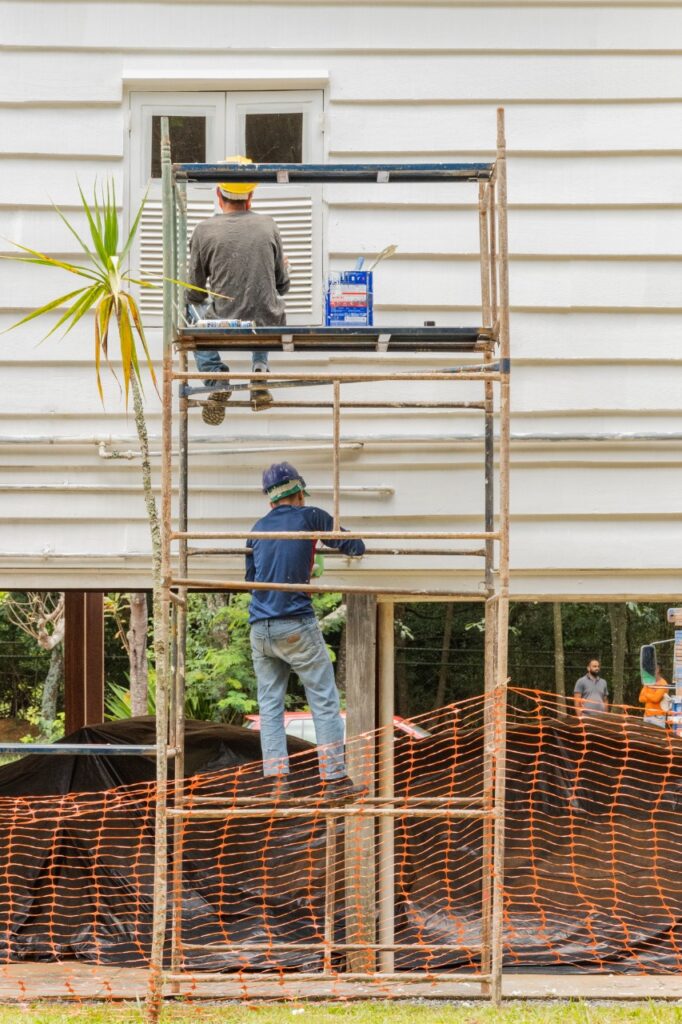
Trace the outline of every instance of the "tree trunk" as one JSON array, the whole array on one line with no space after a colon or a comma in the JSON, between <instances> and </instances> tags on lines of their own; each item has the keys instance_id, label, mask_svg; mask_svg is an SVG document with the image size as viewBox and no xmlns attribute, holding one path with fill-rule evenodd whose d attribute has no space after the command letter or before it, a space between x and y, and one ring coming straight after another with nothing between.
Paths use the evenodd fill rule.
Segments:
<instances>
[{"instance_id":1,"label":"tree trunk","mask_svg":"<svg viewBox=\"0 0 682 1024\"><path fill-rule=\"evenodd\" d=\"M448 602L445 607L445 611L440 661L437 687L434 704L434 710L443 706L445 702L448 675L450 648L453 627L455 606L453 602Z\"/></svg>"},{"instance_id":2,"label":"tree trunk","mask_svg":"<svg viewBox=\"0 0 682 1024\"><path fill-rule=\"evenodd\" d=\"M612 644L612 674L611 683L612 705L621 706L624 701L624 674L626 639L627 621L627 607L625 603L608 604Z\"/></svg>"},{"instance_id":3,"label":"tree trunk","mask_svg":"<svg viewBox=\"0 0 682 1024\"><path fill-rule=\"evenodd\" d=\"M565 659L562 614L562 607L560 602L553 602L552 608L553 612L554 654L555 687L559 714L565 713L565 697L566 693L565 678Z\"/></svg>"},{"instance_id":4,"label":"tree trunk","mask_svg":"<svg viewBox=\"0 0 682 1024\"><path fill-rule=\"evenodd\" d=\"M41 708L41 716L43 721L50 724L57 718L57 702L60 683L63 677L63 653L62 644L58 643L52 649L50 663L44 684Z\"/></svg>"},{"instance_id":5,"label":"tree trunk","mask_svg":"<svg viewBox=\"0 0 682 1024\"><path fill-rule=\"evenodd\" d=\"M148 681L147 648L148 611L146 592L131 592L129 596L130 606L130 627L127 635L129 648L131 711L133 717L140 716L148 714Z\"/></svg>"},{"instance_id":6,"label":"tree trunk","mask_svg":"<svg viewBox=\"0 0 682 1024\"><path fill-rule=\"evenodd\" d=\"M152 552L153 611L155 667L157 682L157 690L160 685L168 686L167 667L168 635L162 623L162 583L161 572L162 552L161 529L156 501L153 493L148 434L139 384L133 373L131 377L131 388L133 395L135 423L141 450L141 468L144 499L150 528Z\"/></svg>"},{"instance_id":7,"label":"tree trunk","mask_svg":"<svg viewBox=\"0 0 682 1024\"><path fill-rule=\"evenodd\" d=\"M339 636L338 654L335 669L336 685L341 694L345 694L346 688L347 641L346 640L347 634L345 622Z\"/></svg>"}]
</instances>

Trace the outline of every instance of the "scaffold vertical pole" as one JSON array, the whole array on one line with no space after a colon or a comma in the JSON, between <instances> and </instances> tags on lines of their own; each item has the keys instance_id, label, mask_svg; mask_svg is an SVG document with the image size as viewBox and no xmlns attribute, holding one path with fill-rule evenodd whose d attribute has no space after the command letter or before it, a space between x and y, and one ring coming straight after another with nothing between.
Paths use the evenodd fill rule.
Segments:
<instances>
[{"instance_id":1,"label":"scaffold vertical pole","mask_svg":"<svg viewBox=\"0 0 682 1024\"><path fill-rule=\"evenodd\" d=\"M185 688L188 591L185 587L178 590L176 660L172 689L173 695L173 745L175 749L174 770L174 804L177 809L184 805L185 732ZM176 817L173 821L172 904L171 972L176 975L180 968L182 939L183 832L185 827L183 819ZM180 531L186 531L188 523L188 403L183 387L179 400L178 431L179 463L178 522ZM187 213L186 182L176 182L176 237L174 278L184 281L187 277ZM178 568L183 579L188 573L187 542L183 537L178 543ZM180 285L176 285L177 316L181 315L184 307L184 288ZM179 356L180 372L187 372L187 354L183 350ZM173 991L177 992L180 986L173 984Z\"/></svg>"},{"instance_id":2,"label":"scaffold vertical pole","mask_svg":"<svg viewBox=\"0 0 682 1024\"><path fill-rule=\"evenodd\" d=\"M392 602L380 602L378 606L378 771L377 792L379 797L387 801L394 801L394 729L393 725L395 696L394 677L395 648L394 639L394 606ZM378 937L380 945L393 946L395 942L395 821L392 817L381 817L378 824L379 840L378 875ZM390 948L379 952L379 971L386 973L394 973L394 953Z\"/></svg>"},{"instance_id":3,"label":"scaffold vertical pole","mask_svg":"<svg viewBox=\"0 0 682 1024\"><path fill-rule=\"evenodd\" d=\"M510 358L506 152L504 110L497 109L497 155L496 166L498 239L497 278L499 293L499 355L501 372L499 418L499 522L500 530L499 553L499 599L497 615L497 663L493 706L495 737L495 819L493 859L491 997L496 1006L501 1002L502 988L505 827L507 659L509 596L509 464L510 436Z\"/></svg>"},{"instance_id":4,"label":"scaffold vertical pole","mask_svg":"<svg viewBox=\"0 0 682 1024\"><path fill-rule=\"evenodd\" d=\"M333 383L333 486L333 529L337 532L340 528L340 382L336 379Z\"/></svg>"},{"instance_id":5,"label":"scaffold vertical pole","mask_svg":"<svg viewBox=\"0 0 682 1024\"><path fill-rule=\"evenodd\" d=\"M154 1024L159 1019L163 995L163 961L167 920L167 856L168 704L170 601L169 581L171 574L170 539L171 531L172 455L172 374L173 306L173 285L171 281L173 262L173 216L169 122L167 117L161 117L161 146L163 213L163 352L161 506L161 594L155 597L154 620L156 633L155 648L162 661L157 663L156 710L156 780L155 839L153 895L153 917L146 1011L148 1020Z\"/></svg>"}]
</instances>

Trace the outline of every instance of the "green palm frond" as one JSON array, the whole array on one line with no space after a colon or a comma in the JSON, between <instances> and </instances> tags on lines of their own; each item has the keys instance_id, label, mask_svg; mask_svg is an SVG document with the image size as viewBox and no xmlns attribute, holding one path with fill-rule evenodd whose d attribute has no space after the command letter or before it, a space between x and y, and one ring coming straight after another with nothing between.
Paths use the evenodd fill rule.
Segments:
<instances>
[{"instance_id":1,"label":"green palm frond","mask_svg":"<svg viewBox=\"0 0 682 1024\"><path fill-rule=\"evenodd\" d=\"M55 211L79 244L85 258L83 265L61 260L22 244L12 241L21 254L11 255L3 254L0 258L62 270L86 281L82 287L62 295L29 313L6 330L11 330L64 306L65 310L44 337L49 337L64 326L63 338L88 312L94 312L95 330L95 370L98 391L103 402L103 390L100 372L102 356L114 376L108 345L112 317L117 327L123 373L123 388L127 407L131 379L133 375L142 388L141 363L138 345L154 386L158 390L156 377L138 306L129 287L160 288L165 280L216 297L231 298L178 280L160 277L158 282L137 278L122 269L135 239L147 198L146 194L134 217L125 243L119 252L120 226L114 181L108 181L94 188L92 202L88 200L80 184L78 188L90 235L90 244L83 238L63 212L53 203Z\"/></svg>"},{"instance_id":2,"label":"green palm frond","mask_svg":"<svg viewBox=\"0 0 682 1024\"><path fill-rule=\"evenodd\" d=\"M95 332L95 368L98 391L103 402L103 390L100 372L102 357L113 374L109 346L110 326L113 319L117 325L123 376L123 388L127 406L131 379L133 374L142 387L141 356L157 389L157 381L139 309L129 287L159 288L163 284L135 278L122 269L136 236L147 197L143 199L134 217L124 245L119 252L120 227L114 182L108 181L94 188L92 202L88 199L79 183L78 188L90 235L89 242L79 233L66 215L53 203L54 209L78 243L84 257L83 265L59 259L25 245L13 242L19 252L15 255L4 255L0 258L61 270L83 279L82 287L61 295L27 314L6 330L20 326L62 307L66 307L47 333L45 339L64 327L63 338L88 312L94 312ZM192 287L185 282L174 282L185 287Z\"/></svg>"}]
</instances>

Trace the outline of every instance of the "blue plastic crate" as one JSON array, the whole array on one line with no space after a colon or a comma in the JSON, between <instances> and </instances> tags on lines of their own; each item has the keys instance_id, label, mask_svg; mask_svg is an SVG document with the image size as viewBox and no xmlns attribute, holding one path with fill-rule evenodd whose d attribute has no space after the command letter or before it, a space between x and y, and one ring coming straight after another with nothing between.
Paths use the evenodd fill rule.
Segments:
<instances>
[{"instance_id":1,"label":"blue plastic crate","mask_svg":"<svg viewBox=\"0 0 682 1024\"><path fill-rule=\"evenodd\" d=\"M325 298L325 325L330 326L373 326L373 275L371 271L353 270L333 272L329 275Z\"/></svg>"}]
</instances>

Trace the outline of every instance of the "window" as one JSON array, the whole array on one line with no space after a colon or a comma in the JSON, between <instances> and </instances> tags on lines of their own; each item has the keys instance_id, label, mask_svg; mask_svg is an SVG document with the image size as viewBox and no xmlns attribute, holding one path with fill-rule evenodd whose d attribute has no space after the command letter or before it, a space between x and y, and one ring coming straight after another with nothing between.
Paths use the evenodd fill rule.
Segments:
<instances>
[{"instance_id":1,"label":"window","mask_svg":"<svg viewBox=\"0 0 682 1024\"><path fill-rule=\"evenodd\" d=\"M173 159L177 162L206 162L206 117L200 116L174 115L169 118L169 132ZM160 147L161 133L161 115L153 114L151 120L151 148L150 177L154 179L161 179L161 166Z\"/></svg>"},{"instance_id":2,"label":"window","mask_svg":"<svg viewBox=\"0 0 682 1024\"><path fill-rule=\"evenodd\" d=\"M255 163L303 163L303 113L247 113L244 118L245 126L245 152Z\"/></svg>"},{"instance_id":3,"label":"window","mask_svg":"<svg viewBox=\"0 0 682 1024\"><path fill-rule=\"evenodd\" d=\"M312 719L302 719L302 738L307 741L312 743L316 743L316 732L314 723Z\"/></svg>"},{"instance_id":4,"label":"window","mask_svg":"<svg viewBox=\"0 0 682 1024\"><path fill-rule=\"evenodd\" d=\"M162 274L162 214L160 173L160 117L168 115L173 162L217 162L232 154L245 154L256 162L321 162L323 157L321 125L323 92L279 92L188 93L180 94L163 93L131 94L131 209L135 209L146 193L148 198L141 221L134 264L143 277L160 282ZM317 323L322 320L322 227L320 186L261 183L254 196L253 210L271 215L276 220L290 264L292 286L285 300L289 324ZM188 187L188 230L189 236L198 222L215 213L215 184L195 184ZM162 323L162 291L143 290L139 298L145 324L155 327Z\"/></svg>"}]
</instances>

